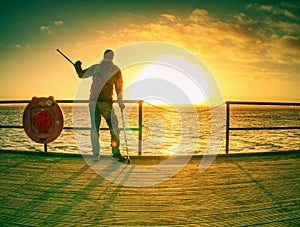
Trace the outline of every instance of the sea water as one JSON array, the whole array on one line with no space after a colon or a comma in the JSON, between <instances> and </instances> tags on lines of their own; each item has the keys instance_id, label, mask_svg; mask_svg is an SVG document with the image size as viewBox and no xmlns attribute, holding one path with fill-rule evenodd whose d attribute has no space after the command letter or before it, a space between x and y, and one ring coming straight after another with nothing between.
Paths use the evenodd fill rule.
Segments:
<instances>
[{"instance_id":1,"label":"sea water","mask_svg":"<svg viewBox=\"0 0 300 227\"><path fill-rule=\"evenodd\" d=\"M212 116L210 108L203 106L184 107L153 105L144 102L142 112L142 155L172 155L179 147L190 149L196 154L201 154L205 151L214 132L212 129ZM230 131L229 148L229 153L240 153L297 150L299 150L300 144L300 130L296 129L286 130L244 130ZM230 113L230 127L281 127L300 126L300 107L286 106L232 106ZM48 144L48 151L54 152L75 153L91 153L90 130L80 130L64 129L58 138L54 141ZM31 140L22 128L0 128L0 150L43 151L44 146ZM88 106L84 104L60 104L64 117L64 127L90 127L90 121L89 117ZM26 104L20 105L0 105L0 126L22 126L22 117ZM138 128L138 104L127 104L125 110L125 122L126 128ZM138 150L139 138L137 130L126 130L127 144L130 155L138 155ZM217 121L218 126L223 134L217 138L221 144L220 150L215 152L225 153L225 116L221 116ZM100 137L101 151L110 151L110 134L108 130L100 130ZM121 152L125 153L126 146L123 129L120 133ZM114 105L115 112L119 120L119 128L123 127L120 112L118 106ZM101 125L102 128L107 128L106 122L102 118Z\"/></svg>"}]
</instances>

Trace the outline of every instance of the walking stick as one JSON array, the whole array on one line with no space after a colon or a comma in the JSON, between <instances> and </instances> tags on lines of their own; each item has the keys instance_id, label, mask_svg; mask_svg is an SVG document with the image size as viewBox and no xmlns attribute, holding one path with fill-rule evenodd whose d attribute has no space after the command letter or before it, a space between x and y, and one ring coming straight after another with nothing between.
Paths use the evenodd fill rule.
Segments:
<instances>
[{"instance_id":1,"label":"walking stick","mask_svg":"<svg viewBox=\"0 0 300 227\"><path fill-rule=\"evenodd\" d=\"M58 49L55 50L58 52L66 59L73 65L75 66L76 65L72 62L74 61L72 61Z\"/></svg>"},{"instance_id":2,"label":"walking stick","mask_svg":"<svg viewBox=\"0 0 300 227\"><path fill-rule=\"evenodd\" d=\"M127 163L130 164L130 159L128 150L127 137L126 139L125 124L123 111L121 108L121 114L123 127L124 135L125 142L127 155Z\"/></svg>"}]
</instances>

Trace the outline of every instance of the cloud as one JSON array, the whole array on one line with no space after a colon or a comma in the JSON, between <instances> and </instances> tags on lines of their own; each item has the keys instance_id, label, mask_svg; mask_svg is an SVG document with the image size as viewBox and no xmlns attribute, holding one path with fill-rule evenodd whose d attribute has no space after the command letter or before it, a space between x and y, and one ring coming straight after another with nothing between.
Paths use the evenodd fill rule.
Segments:
<instances>
[{"instance_id":1,"label":"cloud","mask_svg":"<svg viewBox=\"0 0 300 227\"><path fill-rule=\"evenodd\" d=\"M256 38L253 34L238 24L230 22L219 21L214 18L205 10L200 9L196 9L186 18L179 18L174 15L169 14L163 16L169 20L158 20L154 22L142 25L134 24L127 28L121 30L115 34L116 38L120 35L129 39L142 40L159 40L164 39L171 42L180 44L184 43L188 48L193 49L200 55L205 57L221 55L226 55L230 52L237 50L248 49L253 43L255 47Z\"/></svg>"},{"instance_id":2,"label":"cloud","mask_svg":"<svg viewBox=\"0 0 300 227\"><path fill-rule=\"evenodd\" d=\"M134 41L154 40L171 42L176 44L183 45L194 52L199 56L210 61L219 61L226 62L230 65L235 65L240 63L247 64L252 64L266 62L272 62L282 64L298 63L297 57L298 53L288 46L293 44L296 45L299 36L298 32L300 29L300 24L273 20L269 18L255 18L248 16L244 13L233 15L228 21L216 19L205 10L201 9L195 9L185 19L172 14L162 14L160 18L150 23L138 24L131 24L129 27L121 29L108 36L102 30L99 40L103 40L107 37L117 40L121 39L124 44ZM286 49L279 52L279 43L281 48L283 47ZM273 7L263 9L266 10L273 10ZM294 37L287 40L284 36L289 37ZM290 57L282 57L283 54Z\"/></svg>"},{"instance_id":3,"label":"cloud","mask_svg":"<svg viewBox=\"0 0 300 227\"><path fill-rule=\"evenodd\" d=\"M284 44L285 47L290 48L294 50L296 50L300 52L300 39L299 37L289 36L284 36L282 40Z\"/></svg>"},{"instance_id":4,"label":"cloud","mask_svg":"<svg viewBox=\"0 0 300 227\"><path fill-rule=\"evenodd\" d=\"M260 7L259 5L259 10L260 10L264 11L269 12L276 15L283 15L289 18L299 20L300 18L300 17L294 14L288 10L286 9L282 9L275 6L265 5L261 5Z\"/></svg>"},{"instance_id":5,"label":"cloud","mask_svg":"<svg viewBox=\"0 0 300 227\"><path fill-rule=\"evenodd\" d=\"M249 8L257 9L257 10L273 14L274 15L281 15L291 19L298 20L300 20L300 17L289 10L285 8L281 8L280 6L270 5L260 5L256 3L254 4L249 4L248 3L247 8L251 9ZM289 8L291 8L291 5L286 4L285 6L286 6ZM282 5L284 5L283 3Z\"/></svg>"},{"instance_id":6,"label":"cloud","mask_svg":"<svg viewBox=\"0 0 300 227\"><path fill-rule=\"evenodd\" d=\"M56 20L58 21L54 21L54 23L56 26L63 25L64 22L61 20Z\"/></svg>"},{"instance_id":7,"label":"cloud","mask_svg":"<svg viewBox=\"0 0 300 227\"><path fill-rule=\"evenodd\" d=\"M291 2L293 3L285 2L286 1L280 2L280 4L281 6L285 8L296 9L300 9L300 2L294 1L292 0Z\"/></svg>"},{"instance_id":8,"label":"cloud","mask_svg":"<svg viewBox=\"0 0 300 227\"><path fill-rule=\"evenodd\" d=\"M279 63L284 64L292 64L290 63L298 64L300 67L300 39L299 37L291 36L283 36L277 40L272 51L273 56Z\"/></svg>"},{"instance_id":9,"label":"cloud","mask_svg":"<svg viewBox=\"0 0 300 227\"><path fill-rule=\"evenodd\" d=\"M17 48L31 48L31 45L29 44L24 45L18 44L14 44L14 47Z\"/></svg>"},{"instance_id":10,"label":"cloud","mask_svg":"<svg viewBox=\"0 0 300 227\"><path fill-rule=\"evenodd\" d=\"M56 30L52 27L48 25L41 25L40 28L40 30L49 34L53 34L55 31L53 30ZM55 27L63 25L65 23L61 20L57 20L52 23L56 26Z\"/></svg>"},{"instance_id":11,"label":"cloud","mask_svg":"<svg viewBox=\"0 0 300 227\"><path fill-rule=\"evenodd\" d=\"M209 15L208 11L201 9L197 9L193 10L193 11L188 18L188 21L196 23L204 23L210 21L211 17Z\"/></svg>"},{"instance_id":12,"label":"cloud","mask_svg":"<svg viewBox=\"0 0 300 227\"><path fill-rule=\"evenodd\" d=\"M41 27L40 25L40 30L45 31L49 30L50 28L51 27L47 26L42 25Z\"/></svg>"},{"instance_id":13,"label":"cloud","mask_svg":"<svg viewBox=\"0 0 300 227\"><path fill-rule=\"evenodd\" d=\"M45 32L47 33L51 33L54 31L52 31L50 26L45 25L41 25L43 26L40 26L40 30Z\"/></svg>"},{"instance_id":14,"label":"cloud","mask_svg":"<svg viewBox=\"0 0 300 227\"><path fill-rule=\"evenodd\" d=\"M176 22L177 20L176 16L175 16L171 14L161 14L161 16L173 22Z\"/></svg>"}]
</instances>

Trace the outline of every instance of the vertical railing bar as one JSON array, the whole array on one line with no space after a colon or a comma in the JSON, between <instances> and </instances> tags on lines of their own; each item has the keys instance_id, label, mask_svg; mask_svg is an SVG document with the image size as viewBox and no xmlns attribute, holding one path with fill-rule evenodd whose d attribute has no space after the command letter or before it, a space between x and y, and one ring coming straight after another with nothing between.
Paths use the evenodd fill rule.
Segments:
<instances>
[{"instance_id":1,"label":"vertical railing bar","mask_svg":"<svg viewBox=\"0 0 300 227\"><path fill-rule=\"evenodd\" d=\"M143 100L140 100L139 103L139 117L138 121L139 129L138 134L139 132L138 138L139 142L138 140L138 155L141 155L142 153L142 110Z\"/></svg>"},{"instance_id":2,"label":"vertical railing bar","mask_svg":"<svg viewBox=\"0 0 300 227\"><path fill-rule=\"evenodd\" d=\"M226 102L226 154L230 153L229 152L229 137L230 121L230 103L228 102Z\"/></svg>"}]
</instances>

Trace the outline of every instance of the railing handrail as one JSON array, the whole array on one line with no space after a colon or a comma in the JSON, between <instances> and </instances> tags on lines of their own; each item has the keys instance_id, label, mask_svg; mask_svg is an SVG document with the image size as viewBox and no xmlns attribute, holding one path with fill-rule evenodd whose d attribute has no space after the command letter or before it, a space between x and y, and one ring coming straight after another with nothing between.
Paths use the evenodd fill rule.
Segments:
<instances>
[{"instance_id":1,"label":"railing handrail","mask_svg":"<svg viewBox=\"0 0 300 227\"><path fill-rule=\"evenodd\" d=\"M226 154L229 153L229 132L232 130L283 130L300 129L300 126L293 126L287 127L289 126L275 127L230 127L230 105L252 105L279 106L300 106L300 103L292 102L266 102L248 101L227 101L225 102L226 106L226 131L225 150Z\"/></svg>"},{"instance_id":2,"label":"railing handrail","mask_svg":"<svg viewBox=\"0 0 300 227\"><path fill-rule=\"evenodd\" d=\"M32 100L0 100L0 104L22 104L26 103L25 104L30 102ZM64 100L57 99L59 100L54 100L58 103L63 103L67 104L76 103L88 103L92 101L88 100L66 100L62 99ZM134 103L143 102L143 100L123 100L124 103ZM113 100L114 103L118 102L116 101L118 100Z\"/></svg>"},{"instance_id":3,"label":"railing handrail","mask_svg":"<svg viewBox=\"0 0 300 227\"><path fill-rule=\"evenodd\" d=\"M254 101L228 101L224 102L227 104L244 105L275 105L273 106L277 105L278 107L278 105L283 106L281 105L286 106L300 106L300 103L296 102L268 102L262 101L264 102Z\"/></svg>"}]
</instances>

